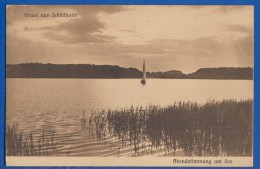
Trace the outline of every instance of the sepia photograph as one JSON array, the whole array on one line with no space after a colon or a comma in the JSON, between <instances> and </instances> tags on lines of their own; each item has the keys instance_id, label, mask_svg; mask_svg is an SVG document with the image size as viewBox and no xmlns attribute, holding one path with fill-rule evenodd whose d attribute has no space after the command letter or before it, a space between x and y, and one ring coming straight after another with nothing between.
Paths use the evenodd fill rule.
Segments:
<instances>
[{"instance_id":1,"label":"sepia photograph","mask_svg":"<svg viewBox=\"0 0 260 169\"><path fill-rule=\"evenodd\" d=\"M254 63L254 7L249 5L7 5L6 10L6 103L5 148L7 165L30 165L34 160L44 165L49 158L66 159L72 162L85 160L84 165L122 166L126 165L143 166L155 165L162 166L213 166L253 166L253 133ZM65 163L57 161L58 165L66 165ZM127 159L121 164L118 159Z\"/></svg>"}]
</instances>

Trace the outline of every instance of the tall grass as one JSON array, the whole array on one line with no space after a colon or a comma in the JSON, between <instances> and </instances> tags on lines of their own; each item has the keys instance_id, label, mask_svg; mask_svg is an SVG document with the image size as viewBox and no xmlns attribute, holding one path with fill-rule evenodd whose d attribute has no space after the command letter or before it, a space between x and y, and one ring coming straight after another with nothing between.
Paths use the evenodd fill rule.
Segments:
<instances>
[{"instance_id":1,"label":"tall grass","mask_svg":"<svg viewBox=\"0 0 260 169\"><path fill-rule=\"evenodd\" d=\"M241 101L229 100L222 101L210 101L205 104L201 105L191 102L179 102L167 107L154 106L144 107L134 107L117 110L109 110L104 112L93 114L88 118L84 116L84 121L90 133L96 135L99 140L108 136L116 138L121 147L130 146L133 150L135 155L139 154L143 154L143 150L148 148L151 154L155 151L160 150L164 151L165 155L170 154L175 155L176 151L182 151L187 156L252 156L252 124L253 100L243 100Z\"/></svg>"},{"instance_id":2,"label":"tall grass","mask_svg":"<svg viewBox=\"0 0 260 169\"><path fill-rule=\"evenodd\" d=\"M48 155L53 152L57 152L56 148L57 144L58 143L54 140L55 136L55 132L53 131L50 132L42 131L38 137L33 135L31 130L29 134L25 134L21 131L19 129L19 124L13 124L11 127L7 125L6 132L6 155L9 156L35 156Z\"/></svg>"}]
</instances>

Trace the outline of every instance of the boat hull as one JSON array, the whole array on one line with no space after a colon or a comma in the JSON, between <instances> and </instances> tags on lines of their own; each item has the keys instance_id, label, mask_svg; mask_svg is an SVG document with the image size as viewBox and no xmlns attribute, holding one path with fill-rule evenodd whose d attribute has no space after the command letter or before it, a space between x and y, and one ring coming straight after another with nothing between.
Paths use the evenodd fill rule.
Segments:
<instances>
[{"instance_id":1,"label":"boat hull","mask_svg":"<svg viewBox=\"0 0 260 169\"><path fill-rule=\"evenodd\" d=\"M141 81L141 84L145 84L146 82L143 78Z\"/></svg>"}]
</instances>

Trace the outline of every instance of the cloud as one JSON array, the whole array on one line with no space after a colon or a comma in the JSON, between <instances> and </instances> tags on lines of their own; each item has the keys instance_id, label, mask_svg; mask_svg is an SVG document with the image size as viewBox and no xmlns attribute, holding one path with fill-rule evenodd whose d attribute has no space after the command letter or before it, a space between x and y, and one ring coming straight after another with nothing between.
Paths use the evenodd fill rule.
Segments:
<instances>
[{"instance_id":1,"label":"cloud","mask_svg":"<svg viewBox=\"0 0 260 169\"><path fill-rule=\"evenodd\" d=\"M141 66L142 59L146 59L149 71L161 71L174 69L178 69L186 72L190 72L202 67L235 66L253 66L253 16L251 7L215 6L121 6L100 6L10 6L7 10L7 63L39 62L46 63L59 63L63 64L70 63L111 64L127 67L136 67ZM78 17L74 19L64 18L52 18L44 19L26 18L22 15L26 12L35 13L67 12L77 13Z\"/></svg>"},{"instance_id":2,"label":"cloud","mask_svg":"<svg viewBox=\"0 0 260 169\"><path fill-rule=\"evenodd\" d=\"M85 33L87 32L80 34L70 34L70 32L67 32L65 35L55 31L46 31L48 32L44 33L44 37L60 42L62 42L66 44L71 44L75 45L79 43L84 43L109 42L116 38L112 36L98 35L94 35L90 33Z\"/></svg>"},{"instance_id":3,"label":"cloud","mask_svg":"<svg viewBox=\"0 0 260 169\"><path fill-rule=\"evenodd\" d=\"M97 16L99 13L110 14L126 10L125 7L121 6L98 5L86 6L81 6L21 6L12 6L8 7L7 14L7 20L9 25L12 25L13 22L19 22L26 21L27 18L23 17L25 13L38 14L42 13L63 12L71 12L77 14L78 17L75 19L66 19L68 21L55 24L39 27L35 27L35 25L27 26L23 27L25 31L36 31L41 34L43 38L45 38L56 41L68 44L86 43L93 42L107 42L116 38L114 36L102 35L102 30L106 28L106 24L100 21ZM31 18L30 22L34 22L35 18Z\"/></svg>"},{"instance_id":4,"label":"cloud","mask_svg":"<svg viewBox=\"0 0 260 169\"><path fill-rule=\"evenodd\" d=\"M253 31L252 27L245 26L237 24L231 24L233 25L228 25L227 28L227 30L233 32L233 31L240 32L244 33L251 34Z\"/></svg>"},{"instance_id":5,"label":"cloud","mask_svg":"<svg viewBox=\"0 0 260 169\"><path fill-rule=\"evenodd\" d=\"M44 32L44 37L66 43L76 44L77 43L102 42L107 42L111 41L116 38L113 36L101 35L103 29L105 29L106 25L100 21L97 17L97 14L102 12L105 13L110 14L124 10L124 7L120 6L100 6L96 5L98 6L76 6L71 8L81 17L67 22L65 22L53 27L49 27L50 30L45 33ZM58 33L61 31L63 31L67 33L64 35Z\"/></svg>"},{"instance_id":6,"label":"cloud","mask_svg":"<svg viewBox=\"0 0 260 169\"><path fill-rule=\"evenodd\" d=\"M217 5L219 6L214 6L216 7L214 11L215 12L220 13L224 13L224 14L236 11L239 11L247 8L251 8L250 6L240 5Z\"/></svg>"},{"instance_id":7,"label":"cloud","mask_svg":"<svg viewBox=\"0 0 260 169\"><path fill-rule=\"evenodd\" d=\"M39 42L23 41L25 40L10 35L7 46L7 63L37 62L48 63L60 63L64 64L69 63L82 63L118 65L126 67L138 67L143 59L146 59L149 71L161 71L175 69L181 70L185 72L191 72L201 67L235 66L252 66L253 62L253 37L252 34L238 39L232 39L228 42L219 40L218 38L214 37L201 38L193 40L167 39L163 39L151 41L144 45L124 45L115 43L101 43L103 44L88 43L79 45L57 44L56 45Z\"/></svg>"}]
</instances>

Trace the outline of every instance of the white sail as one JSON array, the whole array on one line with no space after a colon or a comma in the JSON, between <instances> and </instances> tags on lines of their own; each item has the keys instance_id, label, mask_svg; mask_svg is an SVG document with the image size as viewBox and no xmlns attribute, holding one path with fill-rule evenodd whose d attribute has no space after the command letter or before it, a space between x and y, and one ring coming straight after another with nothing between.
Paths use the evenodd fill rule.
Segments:
<instances>
[{"instance_id":1,"label":"white sail","mask_svg":"<svg viewBox=\"0 0 260 169\"><path fill-rule=\"evenodd\" d=\"M146 77L146 73L145 60L143 63L143 78L145 81Z\"/></svg>"}]
</instances>

